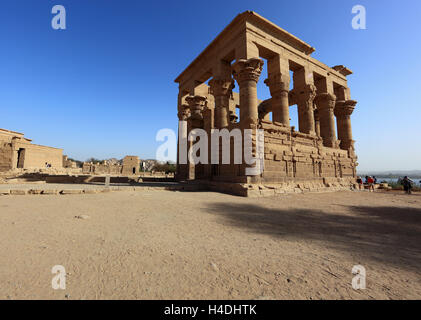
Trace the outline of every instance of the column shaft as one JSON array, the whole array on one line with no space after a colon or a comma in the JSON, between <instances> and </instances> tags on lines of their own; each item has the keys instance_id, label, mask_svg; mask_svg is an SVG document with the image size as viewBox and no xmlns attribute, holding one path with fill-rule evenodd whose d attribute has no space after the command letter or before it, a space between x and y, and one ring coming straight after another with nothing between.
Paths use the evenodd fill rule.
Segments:
<instances>
[{"instance_id":1,"label":"column shaft","mask_svg":"<svg viewBox=\"0 0 421 320\"><path fill-rule=\"evenodd\" d=\"M229 101L232 91L234 87L234 80L231 78L224 79L218 78L213 78L209 83L211 92L214 96L215 100L215 128L223 128L227 127L230 121L229 116Z\"/></svg>"},{"instance_id":2,"label":"column shaft","mask_svg":"<svg viewBox=\"0 0 421 320\"><path fill-rule=\"evenodd\" d=\"M233 74L239 85L240 89L240 122L246 125L258 122L258 111L257 88L257 83L261 73L263 64L262 60L258 58L252 58L247 60L241 59L236 62L233 66Z\"/></svg>"},{"instance_id":3,"label":"column shaft","mask_svg":"<svg viewBox=\"0 0 421 320\"><path fill-rule=\"evenodd\" d=\"M317 106L319 111L320 123L320 132L322 139L323 137L323 142L326 147L337 148L337 141L336 137L335 128L334 112L336 97L332 94L326 93L322 93L317 96Z\"/></svg>"},{"instance_id":4,"label":"column shaft","mask_svg":"<svg viewBox=\"0 0 421 320\"><path fill-rule=\"evenodd\" d=\"M289 103L289 73L288 77L278 74L270 78L266 79L265 82L269 87L271 93L272 99L272 118L273 122L277 122L282 124L286 126L290 126Z\"/></svg>"},{"instance_id":5,"label":"column shaft","mask_svg":"<svg viewBox=\"0 0 421 320\"><path fill-rule=\"evenodd\" d=\"M317 109L315 109L314 112L315 128L316 135L320 137L320 120L319 113Z\"/></svg>"},{"instance_id":6,"label":"column shaft","mask_svg":"<svg viewBox=\"0 0 421 320\"><path fill-rule=\"evenodd\" d=\"M313 84L308 84L302 89L298 89L299 92L298 97L298 103L297 101L299 120L299 131L308 134L315 134L314 106L313 101L316 96L316 88Z\"/></svg>"}]
</instances>

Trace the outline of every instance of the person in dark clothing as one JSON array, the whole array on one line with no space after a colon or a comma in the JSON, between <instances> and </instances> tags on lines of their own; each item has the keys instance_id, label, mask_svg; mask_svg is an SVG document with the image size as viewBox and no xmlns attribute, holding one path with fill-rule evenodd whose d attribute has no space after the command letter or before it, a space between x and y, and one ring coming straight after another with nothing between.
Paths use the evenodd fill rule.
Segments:
<instances>
[{"instance_id":1,"label":"person in dark clothing","mask_svg":"<svg viewBox=\"0 0 421 320\"><path fill-rule=\"evenodd\" d=\"M363 188L363 181L361 177L359 175L356 180L357 183L359 187L359 190L362 190Z\"/></svg>"},{"instance_id":2,"label":"person in dark clothing","mask_svg":"<svg viewBox=\"0 0 421 320\"><path fill-rule=\"evenodd\" d=\"M405 193L410 194L412 193L413 181L406 176L405 176L403 180L402 179L402 183L404 188Z\"/></svg>"}]
</instances>

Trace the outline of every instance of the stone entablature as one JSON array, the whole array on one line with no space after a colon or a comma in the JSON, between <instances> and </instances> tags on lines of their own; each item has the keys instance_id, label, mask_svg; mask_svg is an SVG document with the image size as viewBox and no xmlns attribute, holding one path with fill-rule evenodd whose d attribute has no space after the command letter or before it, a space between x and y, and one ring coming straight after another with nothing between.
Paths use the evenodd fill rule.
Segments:
<instances>
[{"instance_id":1,"label":"stone entablature","mask_svg":"<svg viewBox=\"0 0 421 320\"><path fill-rule=\"evenodd\" d=\"M235 18L215 39L175 80L179 85L178 108L178 119L187 121L188 131L197 128L205 129L209 136L212 129L265 129L264 172L258 176L245 176L245 164L210 165L179 164L177 168L177 179L182 180L222 181L226 183L283 183L287 181L293 182L301 179L324 181L328 178L343 179L351 179L355 177L357 165L352 135L351 116L357 102L351 99L346 77L352 73L349 69L341 65L331 68L310 56L314 48L254 12L246 11ZM257 85L258 81L264 81L269 88L271 95L270 99L263 101L257 99ZM299 128L290 127L290 107L297 105ZM267 63L268 75L262 75L263 63ZM239 94L232 91L236 85L239 89ZM239 120L235 110L239 109Z\"/></svg>"}]
</instances>

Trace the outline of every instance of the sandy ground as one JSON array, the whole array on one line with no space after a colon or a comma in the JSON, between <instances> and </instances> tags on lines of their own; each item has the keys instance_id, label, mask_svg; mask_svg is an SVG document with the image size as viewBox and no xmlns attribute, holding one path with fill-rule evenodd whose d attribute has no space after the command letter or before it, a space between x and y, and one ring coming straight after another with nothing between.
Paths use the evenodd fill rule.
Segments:
<instances>
[{"instance_id":1,"label":"sandy ground","mask_svg":"<svg viewBox=\"0 0 421 320\"><path fill-rule=\"evenodd\" d=\"M421 194L409 196L397 193L342 192L315 194L295 194L275 198L249 199L209 192L126 191L113 193L58 196L0 196L0 299L373 299L421 299ZM351 270L354 265L363 265L367 270L366 290L353 290L351 284L353 276ZM51 270L54 265L63 265L67 273L65 290L53 290L51 286L52 275ZM87 215L90 219L77 219L76 215Z\"/></svg>"},{"instance_id":2,"label":"sandy ground","mask_svg":"<svg viewBox=\"0 0 421 320\"><path fill-rule=\"evenodd\" d=\"M0 190L28 190L32 189L37 190L67 190L78 189L82 190L91 189L103 189L106 187L104 183L78 184L51 183L46 183L42 181L37 182L39 183L0 183ZM175 186L179 184L171 182L153 182L147 183L144 182L140 184L135 184L131 185L127 183L110 183L110 190L126 190L131 189L132 191L134 187L160 187Z\"/></svg>"}]
</instances>

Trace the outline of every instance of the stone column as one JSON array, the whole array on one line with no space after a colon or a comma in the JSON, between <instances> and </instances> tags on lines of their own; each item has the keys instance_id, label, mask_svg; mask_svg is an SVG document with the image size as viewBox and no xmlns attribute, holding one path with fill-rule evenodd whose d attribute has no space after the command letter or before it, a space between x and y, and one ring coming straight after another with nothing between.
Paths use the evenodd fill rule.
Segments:
<instances>
[{"instance_id":1,"label":"stone column","mask_svg":"<svg viewBox=\"0 0 421 320\"><path fill-rule=\"evenodd\" d=\"M352 130L351 121L350 117L355 108L357 101L351 100L344 101L337 101L334 112L336 117L337 123L338 138L340 141L340 148L346 150L353 146Z\"/></svg>"},{"instance_id":2,"label":"stone column","mask_svg":"<svg viewBox=\"0 0 421 320\"><path fill-rule=\"evenodd\" d=\"M320 134L323 139L324 146L333 148L337 148L337 142L335 130L334 109L335 108L336 96L332 94L328 93L322 93L316 96L317 109L319 110L320 124Z\"/></svg>"},{"instance_id":3,"label":"stone column","mask_svg":"<svg viewBox=\"0 0 421 320\"><path fill-rule=\"evenodd\" d=\"M251 58L247 60L240 59L232 65L234 78L235 78L239 85L240 91L240 123L244 124L246 127L253 123L255 125L258 121L258 109L257 90L256 86L262 70L263 64L263 60L256 58Z\"/></svg>"},{"instance_id":4,"label":"stone column","mask_svg":"<svg viewBox=\"0 0 421 320\"><path fill-rule=\"evenodd\" d=\"M188 108L189 108L191 114L190 119L193 120L197 120L202 121L203 119L203 112L206 105L207 100L206 97L198 95L194 95L196 96L189 96L185 99L188 104ZM202 127L200 126L195 126L195 128Z\"/></svg>"},{"instance_id":5,"label":"stone column","mask_svg":"<svg viewBox=\"0 0 421 320\"><path fill-rule=\"evenodd\" d=\"M269 87L272 98L272 118L273 122L277 122L289 127L290 126L289 103L289 76L283 76L279 74L265 80L265 84Z\"/></svg>"},{"instance_id":6,"label":"stone column","mask_svg":"<svg viewBox=\"0 0 421 320\"><path fill-rule=\"evenodd\" d=\"M188 135L192 129L200 128L203 129L204 125L204 110L206 106L207 102L207 98L203 96L197 95L189 96L185 99L188 104L191 114L188 123ZM188 162L188 180L194 180L200 178L201 170L203 168L203 164L194 165L194 163ZM193 147L193 142L188 141L188 151Z\"/></svg>"},{"instance_id":7,"label":"stone column","mask_svg":"<svg viewBox=\"0 0 421 320\"><path fill-rule=\"evenodd\" d=\"M180 137L178 137L177 142L177 165L176 180L180 181L182 180L186 180L188 177L188 164L185 163L181 164L180 161L180 152L188 152L183 147L180 151ZM186 121L189 119L190 115L190 111L188 105L180 105L178 116L179 121ZM183 156L187 157L187 153ZM187 135L188 133L188 128L187 130ZM187 143L187 148L188 146L188 141Z\"/></svg>"},{"instance_id":8,"label":"stone column","mask_svg":"<svg viewBox=\"0 0 421 320\"><path fill-rule=\"evenodd\" d=\"M215 128L227 128L230 121L229 110L229 101L232 91L234 87L234 80L231 78L222 79L224 78L215 78L211 79L209 83L211 92L214 96L215 100Z\"/></svg>"},{"instance_id":9,"label":"stone column","mask_svg":"<svg viewBox=\"0 0 421 320\"><path fill-rule=\"evenodd\" d=\"M302 89L297 89L297 100L299 123L299 131L303 133L315 135L314 105L313 102L316 95L316 87L312 84L308 84Z\"/></svg>"},{"instance_id":10,"label":"stone column","mask_svg":"<svg viewBox=\"0 0 421 320\"><path fill-rule=\"evenodd\" d=\"M319 111L316 109L315 108L314 113L315 129L316 135L320 137L320 122Z\"/></svg>"}]
</instances>

